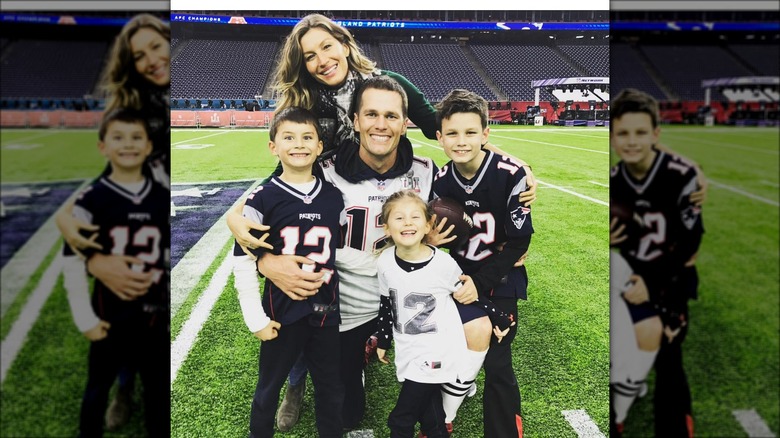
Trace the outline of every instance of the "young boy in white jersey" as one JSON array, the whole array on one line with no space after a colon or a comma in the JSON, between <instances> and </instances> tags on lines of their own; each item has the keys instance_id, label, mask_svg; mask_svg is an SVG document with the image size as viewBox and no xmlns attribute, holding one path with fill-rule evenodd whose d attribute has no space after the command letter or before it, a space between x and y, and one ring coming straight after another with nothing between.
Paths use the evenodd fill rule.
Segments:
<instances>
[{"instance_id":1,"label":"young boy in white jersey","mask_svg":"<svg viewBox=\"0 0 780 438\"><path fill-rule=\"evenodd\" d=\"M487 102L477 94L464 90L452 90L437 107L438 141L451 161L441 168L435 178L433 189L436 196L451 198L461 203L474 224L467 242L460 248L450 252L470 281L465 283L475 290L476 294L493 302L497 308L517 320L517 299L526 299L527 277L525 266L514 266L528 250L533 231L530 207L520 202L518 195L527 188L525 171L520 164L511 159L483 149L489 135ZM501 344L495 336L484 357L485 385L483 400L483 415L484 436L490 438L522 436L521 398L512 363L511 343L517 331L517 326L512 326ZM461 381L444 388L444 403L448 421L452 420L481 364L475 353L470 351L467 359L473 365ZM457 304L463 323L483 315L477 307Z\"/></svg>"},{"instance_id":2,"label":"young boy in white jersey","mask_svg":"<svg viewBox=\"0 0 780 438\"><path fill-rule=\"evenodd\" d=\"M236 242L234 249L235 283L245 322L249 330L260 340L259 378L255 392L250 417L250 438L272 437L274 433L274 418L281 388L291 368L302 353L314 383L315 411L318 437L342 437L342 410L344 388L340 378L339 361L340 346L339 327L340 322L339 275L335 268L336 249L341 245L341 227L347 223L341 194L332 184L312 174L312 168L323 147L319 137L316 118L310 111L293 106L276 114L271 126L269 148L281 160L283 172L259 187L247 199L243 214L252 221L270 226L268 241L274 248L273 253L305 257L308 261L307 268L322 275L323 281L317 293L304 300L293 300L266 278L262 298L254 258L246 254ZM262 257L266 249L252 250L254 256Z\"/></svg>"}]
</instances>

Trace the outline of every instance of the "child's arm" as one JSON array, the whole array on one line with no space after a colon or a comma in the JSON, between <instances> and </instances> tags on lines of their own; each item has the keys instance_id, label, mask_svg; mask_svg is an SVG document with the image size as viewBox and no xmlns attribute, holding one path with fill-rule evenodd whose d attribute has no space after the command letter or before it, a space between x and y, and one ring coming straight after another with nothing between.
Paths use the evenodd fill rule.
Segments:
<instances>
[{"instance_id":1,"label":"child's arm","mask_svg":"<svg viewBox=\"0 0 780 438\"><path fill-rule=\"evenodd\" d=\"M380 303L378 329L377 336L377 355L380 362L385 363L390 363L385 357L386 351L390 348L393 337L393 322L392 307L390 297L385 295L380 295Z\"/></svg>"},{"instance_id":2,"label":"child's arm","mask_svg":"<svg viewBox=\"0 0 780 438\"><path fill-rule=\"evenodd\" d=\"M279 323L270 319L266 314L263 308L259 281L254 261L248 256L237 256L233 255L234 265L235 286L237 290L240 305L245 323L250 331L257 337L264 341L271 340L278 336L277 331L281 327Z\"/></svg>"},{"instance_id":3,"label":"child's arm","mask_svg":"<svg viewBox=\"0 0 780 438\"><path fill-rule=\"evenodd\" d=\"M68 248L67 248L63 257L63 281L74 322L80 332L91 341L97 341L106 337L108 333L107 331L110 327L109 323L100 319L95 313L90 303L89 287L84 262Z\"/></svg>"}]
</instances>

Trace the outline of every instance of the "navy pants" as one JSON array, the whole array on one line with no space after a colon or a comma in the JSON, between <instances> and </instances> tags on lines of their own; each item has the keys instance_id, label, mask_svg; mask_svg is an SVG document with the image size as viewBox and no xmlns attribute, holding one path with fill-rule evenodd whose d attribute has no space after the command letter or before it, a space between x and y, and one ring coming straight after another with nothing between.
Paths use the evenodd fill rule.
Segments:
<instances>
[{"instance_id":1,"label":"navy pants","mask_svg":"<svg viewBox=\"0 0 780 438\"><path fill-rule=\"evenodd\" d=\"M153 327L114 323L107 337L91 344L89 355L89 374L80 414L80 437L102 437L109 392L119 372L120 368L126 366L139 372L143 387L143 398L146 428L150 437L165 437L170 435L170 337L167 324L158 324Z\"/></svg>"},{"instance_id":2,"label":"navy pants","mask_svg":"<svg viewBox=\"0 0 780 438\"><path fill-rule=\"evenodd\" d=\"M494 336L484 362L485 374L485 384L483 401L484 438L496 438L519 437L522 430L521 407L521 398L515 373L513 369L511 344L517 332L517 325L511 327L509 332L499 344ZM517 299L511 298L492 297L491 299L496 306L506 314L511 314L517 322Z\"/></svg>"},{"instance_id":3,"label":"navy pants","mask_svg":"<svg viewBox=\"0 0 780 438\"><path fill-rule=\"evenodd\" d=\"M270 341L261 342L259 364L259 377L254 396L250 416L250 437L257 438L273 437L274 433L274 420L279 401L280 391L293 365L302 353L314 385L315 415L319 438L342 437L342 406L344 399L344 390L339 375L339 364L340 342L338 326L326 327L312 327L305 318L294 323L282 326L278 333L278 337Z\"/></svg>"},{"instance_id":4,"label":"navy pants","mask_svg":"<svg viewBox=\"0 0 780 438\"><path fill-rule=\"evenodd\" d=\"M414 426L419 422L421 426L421 433L428 438L449 438L445 423L446 415L443 408L441 393L441 384L435 384L419 383L406 379L403 383L396 405L390 414L387 423L391 433L390 438L414 438Z\"/></svg>"}]
</instances>

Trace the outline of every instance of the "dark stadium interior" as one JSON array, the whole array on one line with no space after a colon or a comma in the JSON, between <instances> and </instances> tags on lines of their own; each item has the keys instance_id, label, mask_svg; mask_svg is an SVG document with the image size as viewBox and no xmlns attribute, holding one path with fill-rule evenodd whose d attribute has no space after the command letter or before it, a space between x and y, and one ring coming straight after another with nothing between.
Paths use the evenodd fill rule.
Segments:
<instances>
[{"instance_id":1,"label":"dark stadium interior","mask_svg":"<svg viewBox=\"0 0 780 438\"><path fill-rule=\"evenodd\" d=\"M533 80L573 77L610 77L612 94L628 86L643 88L663 102L682 106L683 115L673 117L672 122L692 122L704 101L703 79L739 76L771 76L778 71L778 32L685 32L685 39L676 31L580 31L503 31L382 29L384 28L350 28L364 52L382 68L404 74L432 101L440 100L451 88L462 87L476 91L491 102L491 107L525 115L526 105L534 100ZM220 24L177 22L172 25L172 109L273 109L275 96L270 84L283 38L291 30L289 26L235 26ZM0 34L2 109L49 109L100 110L102 103L99 76L107 50L119 26L62 26L25 23L5 23ZM502 22L605 22L607 11L328 11L326 15L342 20L365 19L428 21L439 20ZM692 12L623 11L612 13L613 22L635 22L674 20L711 20L755 22L778 19L778 12ZM222 11L218 14L263 17L302 17L310 11ZM540 88L540 102L560 104L554 109L561 118L573 118L578 113L564 113L565 101L558 102L547 87ZM737 111L737 105L728 105L719 88L712 88L711 100L725 113ZM127 18L127 14L114 12L86 14L98 17ZM764 108L769 118L776 117L776 102ZM747 101L744 110L760 110L757 103ZM513 121L527 122L523 117L512 117Z\"/></svg>"}]
</instances>

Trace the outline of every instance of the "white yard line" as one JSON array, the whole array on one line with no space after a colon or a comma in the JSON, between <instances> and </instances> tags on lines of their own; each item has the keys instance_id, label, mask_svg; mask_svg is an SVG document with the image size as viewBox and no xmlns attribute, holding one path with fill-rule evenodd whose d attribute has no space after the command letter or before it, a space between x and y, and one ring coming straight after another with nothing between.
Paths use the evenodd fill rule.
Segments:
<instances>
[{"instance_id":1,"label":"white yard line","mask_svg":"<svg viewBox=\"0 0 780 438\"><path fill-rule=\"evenodd\" d=\"M775 207L780 206L780 204L776 201L759 196L748 192L738 188L717 182L709 179L709 183L716 187L722 188L744 196Z\"/></svg>"},{"instance_id":2,"label":"white yard line","mask_svg":"<svg viewBox=\"0 0 780 438\"><path fill-rule=\"evenodd\" d=\"M705 144L708 146L719 146L733 149L753 152L772 155L776 155L780 154L780 151L776 150L768 150L748 147L740 144L720 142L710 140L684 136L671 132L665 131L664 136L674 137L684 141Z\"/></svg>"},{"instance_id":3,"label":"white yard line","mask_svg":"<svg viewBox=\"0 0 780 438\"><path fill-rule=\"evenodd\" d=\"M23 346L29 332L38 318L42 308L52 292L63 266L62 260L62 256L58 254L44 273L35 289L22 310L18 318L14 323L9 333L2 341L0 345L0 384L4 381L11 366Z\"/></svg>"},{"instance_id":4,"label":"white yard line","mask_svg":"<svg viewBox=\"0 0 780 438\"><path fill-rule=\"evenodd\" d=\"M769 437L774 438L776 435L772 433L768 426L754 409L748 410L734 410L732 413L736 419L740 424L747 434L748 437Z\"/></svg>"},{"instance_id":5,"label":"white yard line","mask_svg":"<svg viewBox=\"0 0 780 438\"><path fill-rule=\"evenodd\" d=\"M760 182L765 185L768 185L776 188L780 187L780 183L779 185L778 182L775 182L767 180L761 180Z\"/></svg>"},{"instance_id":6,"label":"white yard line","mask_svg":"<svg viewBox=\"0 0 780 438\"><path fill-rule=\"evenodd\" d=\"M580 438L605 438L605 436L598 428L589 416L585 410L568 410L566 411L561 411L564 417Z\"/></svg>"},{"instance_id":7,"label":"white yard line","mask_svg":"<svg viewBox=\"0 0 780 438\"><path fill-rule=\"evenodd\" d=\"M588 181L588 182L599 186L608 188L609 186L609 184L600 183L595 181Z\"/></svg>"},{"instance_id":8,"label":"white yard line","mask_svg":"<svg viewBox=\"0 0 780 438\"><path fill-rule=\"evenodd\" d=\"M563 187L548 183L538 179L536 181L540 184L544 184L550 187L561 191L595 203L600 205L609 206L608 202L596 199L567 189Z\"/></svg>"},{"instance_id":9,"label":"white yard line","mask_svg":"<svg viewBox=\"0 0 780 438\"><path fill-rule=\"evenodd\" d=\"M182 258L171 271L171 319L175 316L181 306L188 297L205 272L218 255L218 251L222 248L231 235L226 223L227 211L216 222L204 235ZM246 197L261 182L257 179L232 206L231 210L238 202Z\"/></svg>"},{"instance_id":10,"label":"white yard line","mask_svg":"<svg viewBox=\"0 0 780 438\"><path fill-rule=\"evenodd\" d=\"M1 144L3 145L14 144L44 137L50 136L56 134L63 132L61 131L49 131L25 137L9 139L6 138Z\"/></svg>"},{"instance_id":11,"label":"white yard line","mask_svg":"<svg viewBox=\"0 0 780 438\"><path fill-rule=\"evenodd\" d=\"M372 429L365 429L363 430L355 430L348 432L344 435L344 438L374 438L375 436Z\"/></svg>"},{"instance_id":12,"label":"white yard line","mask_svg":"<svg viewBox=\"0 0 780 438\"><path fill-rule=\"evenodd\" d=\"M557 134L574 136L581 137L599 139L606 139L609 137L605 135L589 135L578 133L573 132L562 129L539 130L533 129L526 130L517 130L515 131L526 133L530 133ZM494 132L504 132L509 130L502 129ZM608 134L606 130L601 132Z\"/></svg>"},{"instance_id":13,"label":"white yard line","mask_svg":"<svg viewBox=\"0 0 780 438\"><path fill-rule=\"evenodd\" d=\"M0 316L4 316L7 310L14 301L23 287L27 283L34 272L40 265L54 245L58 243L60 233L56 226L54 215L52 215L28 240L22 247L17 250L13 256L0 271ZM82 179L83 183L73 193L77 193L90 182Z\"/></svg>"},{"instance_id":14,"label":"white yard line","mask_svg":"<svg viewBox=\"0 0 780 438\"><path fill-rule=\"evenodd\" d=\"M198 334L209 317L213 307L227 283L233 267L233 260L229 253L212 277L206 289L199 299L193 310L176 338L171 345L171 386L177 377L178 371L188 355L197 338Z\"/></svg>"},{"instance_id":15,"label":"white yard line","mask_svg":"<svg viewBox=\"0 0 780 438\"><path fill-rule=\"evenodd\" d=\"M507 139L511 140L516 143L520 143L525 142L539 144L556 147L576 150L580 150L582 151L608 155L610 153L608 151L604 151L594 150L590 149L553 143L524 139L520 139L493 134L490 135L491 138L500 138Z\"/></svg>"},{"instance_id":16,"label":"white yard line","mask_svg":"<svg viewBox=\"0 0 780 438\"><path fill-rule=\"evenodd\" d=\"M46 181L3 181L0 185L28 185L51 184L55 184L75 182L88 182L92 179L78 178L69 178L71 179L66 179Z\"/></svg>"},{"instance_id":17,"label":"white yard line","mask_svg":"<svg viewBox=\"0 0 780 438\"><path fill-rule=\"evenodd\" d=\"M233 132L228 130L226 131L222 131L204 136L189 139L175 142L176 143L171 143L171 146L188 143L207 138L227 133L231 132Z\"/></svg>"}]
</instances>

